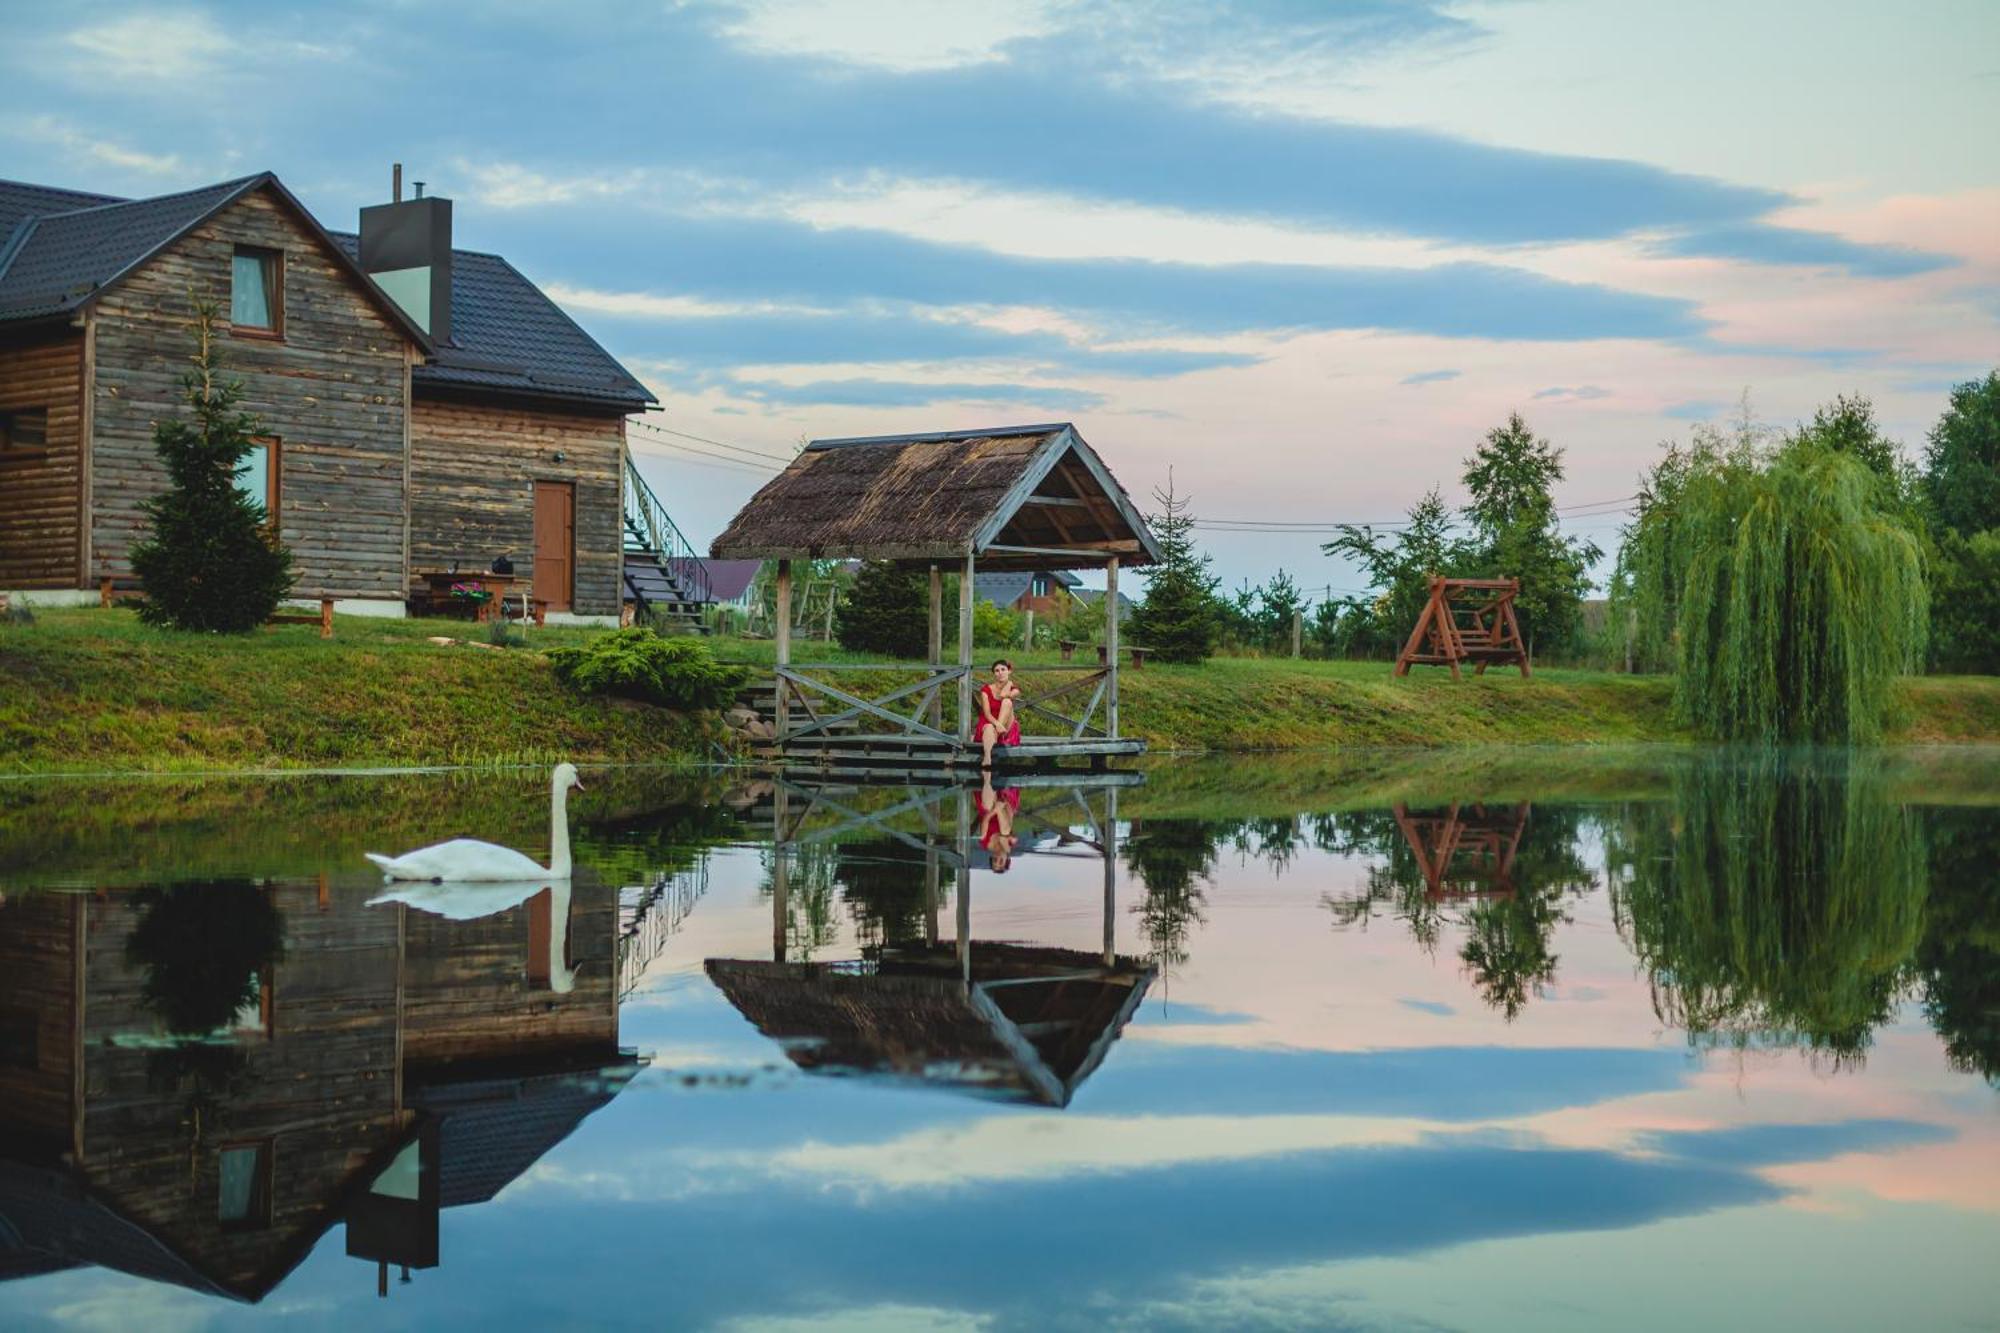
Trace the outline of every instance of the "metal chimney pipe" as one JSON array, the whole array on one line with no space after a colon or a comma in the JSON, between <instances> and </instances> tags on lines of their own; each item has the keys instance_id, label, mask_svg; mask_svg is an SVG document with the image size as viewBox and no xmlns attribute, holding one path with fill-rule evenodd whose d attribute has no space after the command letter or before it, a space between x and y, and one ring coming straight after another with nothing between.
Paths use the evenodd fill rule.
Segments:
<instances>
[{"instance_id":1,"label":"metal chimney pipe","mask_svg":"<svg viewBox=\"0 0 2000 1333\"><path fill-rule=\"evenodd\" d=\"M424 195L425 182L421 181L414 181L414 198L418 199L422 199Z\"/></svg>"},{"instance_id":2,"label":"metal chimney pipe","mask_svg":"<svg viewBox=\"0 0 2000 1333\"><path fill-rule=\"evenodd\" d=\"M402 202L402 164L398 162L392 165L392 202Z\"/></svg>"}]
</instances>

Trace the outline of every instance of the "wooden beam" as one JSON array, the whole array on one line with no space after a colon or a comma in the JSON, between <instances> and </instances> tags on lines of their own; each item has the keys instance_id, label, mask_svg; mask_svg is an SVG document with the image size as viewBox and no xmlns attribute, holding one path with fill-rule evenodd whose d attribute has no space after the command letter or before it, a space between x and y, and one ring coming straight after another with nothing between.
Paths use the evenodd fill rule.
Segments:
<instances>
[{"instance_id":1,"label":"wooden beam","mask_svg":"<svg viewBox=\"0 0 2000 1333\"><path fill-rule=\"evenodd\" d=\"M1115 555L1106 565L1105 618L1105 644L1107 649L1108 685L1106 693L1107 735L1111 740L1119 737L1119 700L1118 685L1119 663L1119 623L1118 580L1119 563Z\"/></svg>"},{"instance_id":2,"label":"wooden beam","mask_svg":"<svg viewBox=\"0 0 2000 1333\"><path fill-rule=\"evenodd\" d=\"M969 987L971 983L970 897L971 879L970 794L967 788L959 787L956 797L956 838L959 857L956 880L956 920L957 946L963 982Z\"/></svg>"},{"instance_id":3,"label":"wooden beam","mask_svg":"<svg viewBox=\"0 0 2000 1333\"><path fill-rule=\"evenodd\" d=\"M1115 880L1117 861L1117 790L1112 788L1105 792L1105 815L1100 834L1104 862L1103 881L1104 886L1103 923L1103 965L1108 968L1115 965Z\"/></svg>"},{"instance_id":4,"label":"wooden beam","mask_svg":"<svg viewBox=\"0 0 2000 1333\"><path fill-rule=\"evenodd\" d=\"M1035 494L1028 497L1024 503L1029 505L1086 509L1090 508L1088 502L1080 498L1052 496L1039 494Z\"/></svg>"},{"instance_id":5,"label":"wooden beam","mask_svg":"<svg viewBox=\"0 0 2000 1333\"><path fill-rule=\"evenodd\" d=\"M789 917L788 890L789 862L789 847L780 840L773 848L773 944L773 961L782 962L786 959L787 930ZM779 783L773 793L774 835L782 840L786 821L788 794L785 784Z\"/></svg>"},{"instance_id":6,"label":"wooden beam","mask_svg":"<svg viewBox=\"0 0 2000 1333\"><path fill-rule=\"evenodd\" d=\"M782 667L790 664L792 575L790 559L779 559L777 566L775 583L776 599L774 634L776 664ZM789 730L789 703L788 682L780 674L775 681L775 716L777 737L781 742Z\"/></svg>"},{"instance_id":7,"label":"wooden beam","mask_svg":"<svg viewBox=\"0 0 2000 1333\"><path fill-rule=\"evenodd\" d=\"M975 557L969 552L965 558L962 572L959 602L959 665L964 669L958 683L958 732L961 740L969 745L974 739L972 705L972 683L975 562Z\"/></svg>"}]
</instances>

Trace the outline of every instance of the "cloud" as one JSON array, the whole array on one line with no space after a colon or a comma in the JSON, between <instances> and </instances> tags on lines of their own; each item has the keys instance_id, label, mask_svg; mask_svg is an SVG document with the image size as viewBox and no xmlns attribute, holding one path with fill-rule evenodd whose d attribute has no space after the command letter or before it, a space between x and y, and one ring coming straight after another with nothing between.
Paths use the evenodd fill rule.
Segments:
<instances>
[{"instance_id":1,"label":"cloud","mask_svg":"<svg viewBox=\"0 0 2000 1333\"><path fill-rule=\"evenodd\" d=\"M1439 1002L1410 998L1403 998L1398 1001L1403 1006L1417 1011L1440 1016L1452 1016L1456 1011L1451 1005Z\"/></svg>"},{"instance_id":2,"label":"cloud","mask_svg":"<svg viewBox=\"0 0 2000 1333\"><path fill-rule=\"evenodd\" d=\"M1398 383L1407 386L1449 381L1460 377L1462 372L1455 369L1440 369L1409 374Z\"/></svg>"},{"instance_id":3,"label":"cloud","mask_svg":"<svg viewBox=\"0 0 2000 1333\"><path fill-rule=\"evenodd\" d=\"M1671 419L1698 422L1714 421L1736 410L1736 404L1712 400L1688 400L1668 405L1661 410L1661 414Z\"/></svg>"},{"instance_id":4,"label":"cloud","mask_svg":"<svg viewBox=\"0 0 2000 1333\"><path fill-rule=\"evenodd\" d=\"M1142 1007L1132 1020L1132 1026L1165 1028L1188 1027L1241 1026L1262 1021L1255 1015L1215 1009L1197 1004L1164 1001Z\"/></svg>"},{"instance_id":5,"label":"cloud","mask_svg":"<svg viewBox=\"0 0 2000 1333\"><path fill-rule=\"evenodd\" d=\"M1952 1141L1959 1132L1950 1126L1899 1119L1857 1119L1825 1123L1757 1124L1706 1130L1662 1131L1639 1136L1637 1147L1693 1162L1751 1168L1823 1160L1852 1153L1881 1153L1912 1146Z\"/></svg>"},{"instance_id":6,"label":"cloud","mask_svg":"<svg viewBox=\"0 0 2000 1333\"><path fill-rule=\"evenodd\" d=\"M115 141L86 134L67 121L48 115L38 115L27 120L14 131L17 137L57 147L72 155L77 155L110 167L152 175L171 176L182 174L185 169L181 157L173 154L154 154L128 147Z\"/></svg>"},{"instance_id":7,"label":"cloud","mask_svg":"<svg viewBox=\"0 0 2000 1333\"><path fill-rule=\"evenodd\" d=\"M1613 396L1610 390L1594 385L1584 385L1576 387L1555 387L1545 388L1534 393L1531 397L1536 400L1583 401L1602 399Z\"/></svg>"},{"instance_id":8,"label":"cloud","mask_svg":"<svg viewBox=\"0 0 2000 1333\"><path fill-rule=\"evenodd\" d=\"M783 220L667 216L612 233L590 218L563 216L536 229L539 252L560 262L560 270L529 275L574 289L629 290L631 274L644 273L649 293L716 303L761 302L783 307L834 308L876 307L1035 308L1062 312L1116 338L1360 329L1524 341L1694 337L1707 328L1690 301L1544 277L1519 268L1463 261L1419 268L1177 263L1109 258L1032 258L857 229L818 229ZM525 233L517 214L491 229L500 237Z\"/></svg>"},{"instance_id":9,"label":"cloud","mask_svg":"<svg viewBox=\"0 0 2000 1333\"><path fill-rule=\"evenodd\" d=\"M1828 233L1746 222L1740 224L1702 228L1658 241L1649 246L1652 253L1675 257L1721 258L1758 264L1833 268L1864 278L1897 278L1930 272L1958 265L1957 258L1901 247L1854 242Z\"/></svg>"},{"instance_id":10,"label":"cloud","mask_svg":"<svg viewBox=\"0 0 2000 1333\"><path fill-rule=\"evenodd\" d=\"M81 71L105 80L168 83L206 78L223 70L223 59L236 49L237 43L208 16L196 10L180 13L136 14L77 29L68 34L67 43L83 56Z\"/></svg>"},{"instance_id":11,"label":"cloud","mask_svg":"<svg viewBox=\"0 0 2000 1333\"><path fill-rule=\"evenodd\" d=\"M1088 390L1033 385L957 382L933 383L869 379L815 381L803 384L733 380L726 386L735 395L763 403L791 406L809 405L887 407L909 407L951 402L1035 405L1062 412L1090 410L1104 404L1105 395Z\"/></svg>"}]
</instances>

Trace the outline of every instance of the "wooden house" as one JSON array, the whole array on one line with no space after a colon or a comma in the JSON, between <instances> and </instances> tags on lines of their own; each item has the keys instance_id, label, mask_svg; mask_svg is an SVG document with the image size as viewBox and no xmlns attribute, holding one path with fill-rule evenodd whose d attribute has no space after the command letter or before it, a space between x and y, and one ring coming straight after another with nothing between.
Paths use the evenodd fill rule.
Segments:
<instances>
[{"instance_id":1,"label":"wooden house","mask_svg":"<svg viewBox=\"0 0 2000 1333\"><path fill-rule=\"evenodd\" d=\"M1080 578L1069 570L1058 567L1019 571L983 572L976 576L975 591L978 598L1009 612L1034 612L1038 617L1064 619L1078 602L1076 593L1081 584Z\"/></svg>"},{"instance_id":2,"label":"wooden house","mask_svg":"<svg viewBox=\"0 0 2000 1333\"><path fill-rule=\"evenodd\" d=\"M357 233L327 231L271 172L138 201L0 181L0 588L50 602L95 597L102 583L130 583L129 551L146 527L140 504L166 484L151 441L154 421L181 412L179 377L192 350L191 294L206 293L224 316L223 360L263 430L240 482L268 510L295 558L296 597L334 599L342 612L397 615L439 575L482 573L503 556L550 616L616 620L628 547L653 564L668 556L639 533L661 529L664 512L628 463L624 418L655 403L653 395L502 257L453 247L451 201L417 196L362 209ZM699 561L668 567L670 596L696 595Z\"/></svg>"}]
</instances>

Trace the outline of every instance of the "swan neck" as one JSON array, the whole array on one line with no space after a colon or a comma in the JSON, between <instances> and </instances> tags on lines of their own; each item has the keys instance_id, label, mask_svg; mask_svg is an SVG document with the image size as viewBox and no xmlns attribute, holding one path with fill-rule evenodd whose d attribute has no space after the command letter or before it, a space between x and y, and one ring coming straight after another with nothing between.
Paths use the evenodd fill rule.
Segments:
<instances>
[{"instance_id":1,"label":"swan neck","mask_svg":"<svg viewBox=\"0 0 2000 1333\"><path fill-rule=\"evenodd\" d=\"M567 785L559 781L552 785L551 816L551 861L548 873L554 878L562 879L570 876L572 867L566 806L568 791Z\"/></svg>"}]
</instances>

